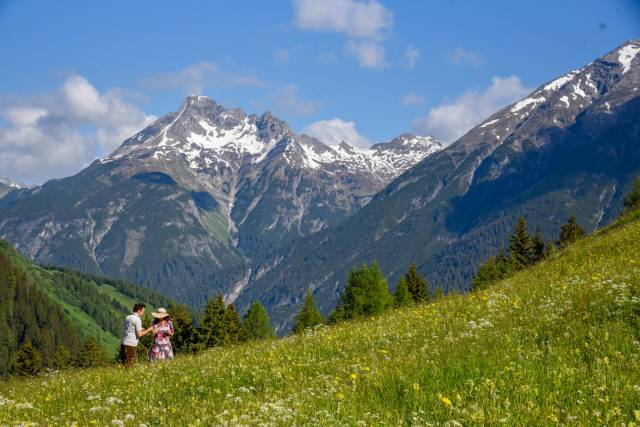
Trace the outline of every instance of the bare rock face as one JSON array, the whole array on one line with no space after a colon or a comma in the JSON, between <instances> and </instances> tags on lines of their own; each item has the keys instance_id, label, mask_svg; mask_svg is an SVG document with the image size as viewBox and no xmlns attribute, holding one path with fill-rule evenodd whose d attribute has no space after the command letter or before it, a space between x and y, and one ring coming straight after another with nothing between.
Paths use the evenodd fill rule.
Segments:
<instances>
[{"instance_id":1,"label":"bare rock face","mask_svg":"<svg viewBox=\"0 0 640 427\"><path fill-rule=\"evenodd\" d=\"M421 160L443 148L434 138L406 135L364 150L345 143L329 146L307 135L298 135L271 113L248 115L240 109L228 109L203 96L189 96L175 113L168 114L126 141L108 157L98 160L75 176L48 182L37 188L22 191L14 200L0 202L0 235L12 242L22 253L41 263L61 264L94 272L125 277L156 288L190 303L201 303L210 293L220 291L230 296L236 288L224 275L244 271L246 264L262 257L282 243L335 225L358 210L391 181Z\"/></svg>"}]
</instances>

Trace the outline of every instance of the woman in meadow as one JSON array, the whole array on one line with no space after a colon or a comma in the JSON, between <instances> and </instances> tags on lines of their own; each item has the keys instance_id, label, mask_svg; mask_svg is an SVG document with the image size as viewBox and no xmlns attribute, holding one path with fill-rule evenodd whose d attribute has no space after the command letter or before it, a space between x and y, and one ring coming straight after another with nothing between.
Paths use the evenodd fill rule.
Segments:
<instances>
[{"instance_id":1,"label":"woman in meadow","mask_svg":"<svg viewBox=\"0 0 640 427\"><path fill-rule=\"evenodd\" d=\"M170 338L174 333L174 328L169 314L165 308L159 308L157 312L153 312L154 321L152 327L154 342L149 352L149 360L151 361L172 360L174 356L171 343Z\"/></svg>"}]
</instances>

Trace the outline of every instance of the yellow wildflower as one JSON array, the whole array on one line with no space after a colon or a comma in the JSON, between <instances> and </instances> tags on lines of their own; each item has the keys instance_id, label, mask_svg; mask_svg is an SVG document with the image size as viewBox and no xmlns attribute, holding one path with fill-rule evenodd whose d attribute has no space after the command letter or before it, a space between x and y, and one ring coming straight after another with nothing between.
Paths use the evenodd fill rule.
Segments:
<instances>
[{"instance_id":1,"label":"yellow wildflower","mask_svg":"<svg viewBox=\"0 0 640 427\"><path fill-rule=\"evenodd\" d=\"M419 391L420 389L420 385L417 383L413 383L413 385L412 386L414 391Z\"/></svg>"},{"instance_id":2,"label":"yellow wildflower","mask_svg":"<svg viewBox=\"0 0 640 427\"><path fill-rule=\"evenodd\" d=\"M451 400L444 396L440 398L440 399L444 405L448 407L447 408L451 409L452 405L452 404Z\"/></svg>"}]
</instances>

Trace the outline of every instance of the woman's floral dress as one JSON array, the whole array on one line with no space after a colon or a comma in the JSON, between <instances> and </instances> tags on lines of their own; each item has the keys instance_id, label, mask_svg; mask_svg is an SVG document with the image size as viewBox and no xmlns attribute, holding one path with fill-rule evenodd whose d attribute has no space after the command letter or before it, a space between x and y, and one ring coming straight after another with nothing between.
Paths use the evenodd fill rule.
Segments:
<instances>
[{"instance_id":1,"label":"woman's floral dress","mask_svg":"<svg viewBox=\"0 0 640 427\"><path fill-rule=\"evenodd\" d=\"M173 332L173 325L171 321L162 321L155 325L153 330L154 334L154 343L149 352L149 361L171 360L174 358L169 332Z\"/></svg>"}]
</instances>

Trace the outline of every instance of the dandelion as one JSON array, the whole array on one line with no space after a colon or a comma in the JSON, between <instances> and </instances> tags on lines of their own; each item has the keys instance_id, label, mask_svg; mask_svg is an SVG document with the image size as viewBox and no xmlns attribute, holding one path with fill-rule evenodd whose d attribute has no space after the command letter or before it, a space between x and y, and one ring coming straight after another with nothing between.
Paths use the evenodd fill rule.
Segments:
<instances>
[{"instance_id":1,"label":"dandelion","mask_svg":"<svg viewBox=\"0 0 640 427\"><path fill-rule=\"evenodd\" d=\"M441 402L449 409L453 408L452 407L452 403L451 400L444 396L440 398Z\"/></svg>"},{"instance_id":2,"label":"dandelion","mask_svg":"<svg viewBox=\"0 0 640 427\"><path fill-rule=\"evenodd\" d=\"M358 376L357 375L356 373L352 373L350 376L351 380L354 381L356 380Z\"/></svg>"}]
</instances>

